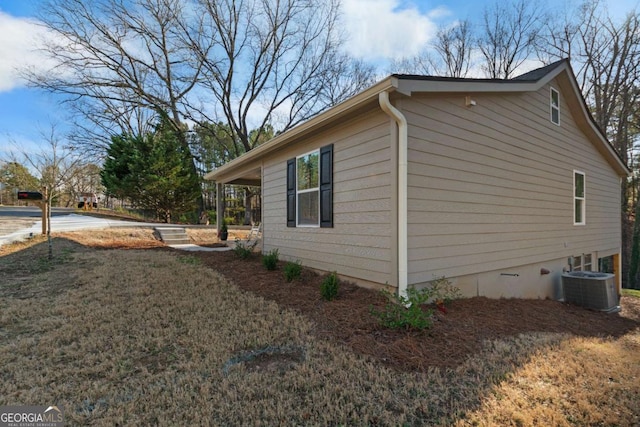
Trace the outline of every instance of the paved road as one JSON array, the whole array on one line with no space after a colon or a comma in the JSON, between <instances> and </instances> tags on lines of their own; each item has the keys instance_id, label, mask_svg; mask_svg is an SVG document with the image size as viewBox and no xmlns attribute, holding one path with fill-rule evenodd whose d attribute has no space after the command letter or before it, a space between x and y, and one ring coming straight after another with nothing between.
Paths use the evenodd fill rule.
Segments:
<instances>
[{"instance_id":1,"label":"paved road","mask_svg":"<svg viewBox=\"0 0 640 427\"><path fill-rule=\"evenodd\" d=\"M5 236L23 229L31 228L36 222L40 221L42 213L38 207L34 206L0 206L0 236ZM52 208L52 218L73 213L73 208Z\"/></svg>"},{"instance_id":2,"label":"paved road","mask_svg":"<svg viewBox=\"0 0 640 427\"><path fill-rule=\"evenodd\" d=\"M10 217L37 218L34 220L39 220L41 217L41 211L38 207L32 206L0 206L0 218ZM52 210L52 217L70 214L74 212L74 208L61 208L54 207Z\"/></svg>"},{"instance_id":3,"label":"paved road","mask_svg":"<svg viewBox=\"0 0 640 427\"><path fill-rule=\"evenodd\" d=\"M39 208L26 208L0 207L0 245L25 238L31 234L35 235L41 233L42 229L42 225L40 220L41 214ZM92 229L118 227L153 227L159 225L152 223L145 223L107 219L93 217L74 214L74 209L58 208L52 209L51 228L52 232L61 231L70 231L86 229Z\"/></svg>"}]
</instances>

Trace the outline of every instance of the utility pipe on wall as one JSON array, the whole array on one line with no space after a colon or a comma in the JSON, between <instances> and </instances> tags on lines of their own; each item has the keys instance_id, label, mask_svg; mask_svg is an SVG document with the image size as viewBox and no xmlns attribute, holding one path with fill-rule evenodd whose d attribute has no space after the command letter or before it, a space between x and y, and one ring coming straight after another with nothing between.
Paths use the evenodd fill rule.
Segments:
<instances>
[{"instance_id":1,"label":"utility pipe on wall","mask_svg":"<svg viewBox=\"0 0 640 427\"><path fill-rule=\"evenodd\" d=\"M398 213L397 217L398 239L398 296L407 297L408 275L408 232L407 228L408 212L408 167L407 163L408 153L408 128L407 121L403 114L390 103L389 98L389 94L386 90L379 94L379 103L383 111L392 118L397 123L398 129L398 187L397 191L398 197Z\"/></svg>"}]
</instances>

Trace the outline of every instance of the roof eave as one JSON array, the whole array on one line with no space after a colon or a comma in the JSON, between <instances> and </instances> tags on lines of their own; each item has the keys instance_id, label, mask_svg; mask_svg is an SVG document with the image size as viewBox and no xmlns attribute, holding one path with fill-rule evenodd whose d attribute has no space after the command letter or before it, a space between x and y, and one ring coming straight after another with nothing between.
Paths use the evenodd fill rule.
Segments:
<instances>
[{"instance_id":1,"label":"roof eave","mask_svg":"<svg viewBox=\"0 0 640 427\"><path fill-rule=\"evenodd\" d=\"M564 70L570 71L567 61L561 63L538 80L508 80L488 79L484 80L472 79L456 79L452 78L442 79L422 79L398 76L398 92L408 96L415 92L448 93L511 93L535 91L549 82Z\"/></svg>"},{"instance_id":2,"label":"roof eave","mask_svg":"<svg viewBox=\"0 0 640 427\"><path fill-rule=\"evenodd\" d=\"M580 105L581 112L585 118L589 129L602 147L602 151L620 176L626 176L630 175L630 170L610 143L602 131L596 124L586 104L575 79L574 74L568 60L558 61L556 66L550 70L540 78L536 80L476 80L456 79L424 79L400 78L397 91L410 97L414 92L446 93L510 93L536 91L557 77L564 72L569 76L570 83Z\"/></svg>"},{"instance_id":3,"label":"roof eave","mask_svg":"<svg viewBox=\"0 0 640 427\"><path fill-rule=\"evenodd\" d=\"M599 142L602 149L601 152L608 159L619 176L625 177L630 175L631 171L622 159L618 153L609 141L602 129L598 126L589 110L585 100L581 92L570 64L567 61L563 66L567 71L566 75L571 86L572 90L576 97L577 103L585 120L587 126L595 137Z\"/></svg>"},{"instance_id":4,"label":"roof eave","mask_svg":"<svg viewBox=\"0 0 640 427\"><path fill-rule=\"evenodd\" d=\"M419 79L406 76L392 75L354 96L263 144L234 160L206 174L204 178L225 183L239 178L242 173L238 173L239 169L244 170L265 155L279 149L294 139L299 138L317 129L346 114L354 108L371 100L383 91L396 91L407 96L417 93L509 93L536 91L564 72L568 76L572 89L577 99L590 131L601 144L603 153L608 157L614 168L621 176L629 175L630 171L603 133L595 123L581 94L572 69L568 61L562 61L537 80L477 80L455 79Z\"/></svg>"},{"instance_id":5,"label":"roof eave","mask_svg":"<svg viewBox=\"0 0 640 427\"><path fill-rule=\"evenodd\" d=\"M388 90L396 90L398 86L398 79L392 75L365 90L301 124L275 137L269 141L255 148L239 157L208 173L204 177L205 180L209 180L218 181L232 170L248 163L278 149L293 139L300 137L314 130L347 113L357 106L365 103L378 96L380 92Z\"/></svg>"}]
</instances>

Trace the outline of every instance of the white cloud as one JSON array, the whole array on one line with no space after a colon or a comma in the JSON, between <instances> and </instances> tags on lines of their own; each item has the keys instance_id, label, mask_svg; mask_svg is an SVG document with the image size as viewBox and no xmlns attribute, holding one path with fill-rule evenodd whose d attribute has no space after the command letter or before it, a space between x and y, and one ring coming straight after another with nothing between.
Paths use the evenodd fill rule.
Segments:
<instances>
[{"instance_id":1,"label":"white cloud","mask_svg":"<svg viewBox=\"0 0 640 427\"><path fill-rule=\"evenodd\" d=\"M356 57L366 60L400 59L418 54L435 35L437 31L437 24L432 20L442 15L445 9L439 8L427 13L423 13L415 7L400 8L400 0L344 0L342 4L343 21L350 40L343 46L347 52Z\"/></svg>"},{"instance_id":2,"label":"white cloud","mask_svg":"<svg viewBox=\"0 0 640 427\"><path fill-rule=\"evenodd\" d=\"M19 18L9 15L0 11L0 92L7 91L17 87L23 86L25 82L18 76L17 69L24 67L41 67L48 63L44 58L42 54L36 51L37 47L37 41L44 33L44 29L36 24L38 23L31 19Z\"/></svg>"},{"instance_id":3,"label":"white cloud","mask_svg":"<svg viewBox=\"0 0 640 427\"><path fill-rule=\"evenodd\" d=\"M452 16L452 12L447 8L443 6L439 6L434 9L430 11L429 12L427 16L431 19L439 19L448 17Z\"/></svg>"}]
</instances>

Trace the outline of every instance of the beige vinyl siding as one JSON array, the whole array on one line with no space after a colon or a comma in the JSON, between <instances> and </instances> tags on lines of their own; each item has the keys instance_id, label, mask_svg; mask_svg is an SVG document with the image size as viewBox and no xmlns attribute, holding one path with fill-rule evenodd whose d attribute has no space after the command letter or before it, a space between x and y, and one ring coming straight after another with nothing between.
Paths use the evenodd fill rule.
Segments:
<instances>
[{"instance_id":1,"label":"beige vinyl siding","mask_svg":"<svg viewBox=\"0 0 640 427\"><path fill-rule=\"evenodd\" d=\"M277 248L284 259L300 260L304 266L330 271L334 270L343 275L379 283L389 282L392 275L391 242L392 191L390 174L392 170L389 119L378 110L357 117L296 144L291 145L287 150L265 160L263 167L263 199L264 251ZM333 200L334 228L286 228L286 160L330 143L334 143Z\"/></svg>"},{"instance_id":2,"label":"beige vinyl siding","mask_svg":"<svg viewBox=\"0 0 640 427\"><path fill-rule=\"evenodd\" d=\"M409 124L409 283L421 283L432 279L433 275L453 277L509 268L584 253L618 248L620 239L619 177L577 127L560 91L560 126L553 124L549 116L549 84L534 93L473 96L478 105L470 108L464 106L464 96L415 96L400 103ZM586 173L586 226L573 226L573 169Z\"/></svg>"}]
</instances>

